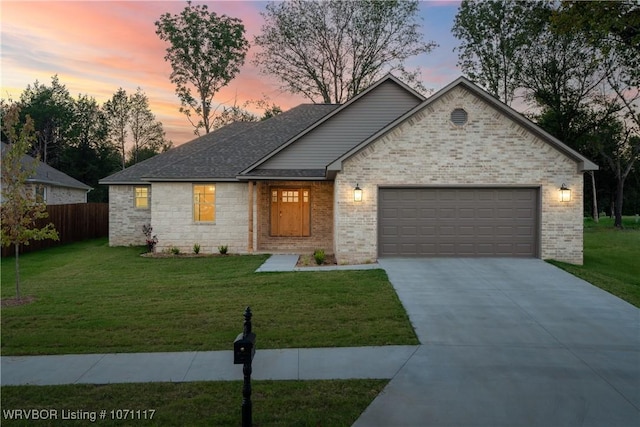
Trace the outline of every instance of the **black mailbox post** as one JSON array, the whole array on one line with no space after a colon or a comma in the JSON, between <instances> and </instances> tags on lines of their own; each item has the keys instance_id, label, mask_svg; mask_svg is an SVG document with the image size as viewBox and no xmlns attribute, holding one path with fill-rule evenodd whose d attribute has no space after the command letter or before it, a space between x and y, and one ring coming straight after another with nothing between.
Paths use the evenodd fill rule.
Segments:
<instances>
[{"instance_id":1,"label":"black mailbox post","mask_svg":"<svg viewBox=\"0 0 640 427\"><path fill-rule=\"evenodd\" d=\"M243 392L242 409L242 427L252 427L252 421L251 383L252 361L255 354L255 348L256 336L252 331L251 320L252 314L249 306L247 307L244 314L244 322L243 333L238 335L234 342L234 364L243 364L243 370L244 380L242 394Z\"/></svg>"}]
</instances>

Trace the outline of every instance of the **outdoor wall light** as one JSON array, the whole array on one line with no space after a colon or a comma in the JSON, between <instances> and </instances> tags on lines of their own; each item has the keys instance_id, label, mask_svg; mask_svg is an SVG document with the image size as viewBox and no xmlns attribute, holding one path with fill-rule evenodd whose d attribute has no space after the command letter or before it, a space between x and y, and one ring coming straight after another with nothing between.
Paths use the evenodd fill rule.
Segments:
<instances>
[{"instance_id":1,"label":"outdoor wall light","mask_svg":"<svg viewBox=\"0 0 640 427\"><path fill-rule=\"evenodd\" d=\"M562 202L569 202L571 199L571 190L563 183L559 191L559 200Z\"/></svg>"},{"instance_id":2,"label":"outdoor wall light","mask_svg":"<svg viewBox=\"0 0 640 427\"><path fill-rule=\"evenodd\" d=\"M354 202L361 202L362 200L363 195L363 191L359 186L357 183L356 186L354 189Z\"/></svg>"}]
</instances>

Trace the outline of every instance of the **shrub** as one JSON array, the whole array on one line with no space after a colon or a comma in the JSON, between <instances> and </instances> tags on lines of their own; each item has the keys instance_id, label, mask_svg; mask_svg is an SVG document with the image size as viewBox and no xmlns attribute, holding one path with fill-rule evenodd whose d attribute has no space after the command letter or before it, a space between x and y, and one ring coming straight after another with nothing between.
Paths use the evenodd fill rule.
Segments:
<instances>
[{"instance_id":1,"label":"shrub","mask_svg":"<svg viewBox=\"0 0 640 427\"><path fill-rule=\"evenodd\" d=\"M144 234L146 239L146 243L148 252L153 252L155 251L155 247L158 242L158 239L156 235L152 235L153 230L150 224L146 224L142 226L143 234Z\"/></svg>"},{"instance_id":2,"label":"shrub","mask_svg":"<svg viewBox=\"0 0 640 427\"><path fill-rule=\"evenodd\" d=\"M316 249L313 255L317 265L321 265L324 263L325 259L325 251L322 249Z\"/></svg>"},{"instance_id":3,"label":"shrub","mask_svg":"<svg viewBox=\"0 0 640 427\"><path fill-rule=\"evenodd\" d=\"M200 244L196 243L193 246L193 250L194 254L199 254L200 250L201 249Z\"/></svg>"},{"instance_id":4,"label":"shrub","mask_svg":"<svg viewBox=\"0 0 640 427\"><path fill-rule=\"evenodd\" d=\"M176 255L180 254L180 249L178 247L174 246L173 245L170 249L170 253L174 255Z\"/></svg>"},{"instance_id":5,"label":"shrub","mask_svg":"<svg viewBox=\"0 0 640 427\"><path fill-rule=\"evenodd\" d=\"M221 245L219 246L218 247L219 253L223 255L227 254L228 250L228 245Z\"/></svg>"}]
</instances>

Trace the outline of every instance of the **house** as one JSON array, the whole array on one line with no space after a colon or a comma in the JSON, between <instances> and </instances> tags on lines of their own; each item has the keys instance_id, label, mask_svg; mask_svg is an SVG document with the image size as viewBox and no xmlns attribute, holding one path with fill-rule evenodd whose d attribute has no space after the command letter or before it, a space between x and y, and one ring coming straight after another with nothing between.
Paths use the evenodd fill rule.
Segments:
<instances>
[{"instance_id":1,"label":"house","mask_svg":"<svg viewBox=\"0 0 640 427\"><path fill-rule=\"evenodd\" d=\"M28 155L24 155L21 160L22 164L30 168L33 162L37 162L36 167L35 174L27 179L27 183L33 185L35 190L40 194L47 205L53 205L83 203L87 203L87 194L92 188L85 184L54 168ZM1 143L2 155L4 157L5 150L9 149L8 145L3 142Z\"/></svg>"},{"instance_id":2,"label":"house","mask_svg":"<svg viewBox=\"0 0 640 427\"><path fill-rule=\"evenodd\" d=\"M226 245L234 253L273 252L304 253L319 248L335 255L339 263L360 263L393 256L508 257L552 258L581 265L583 256L582 217L584 171L597 170L597 166L462 76L427 99L390 74L344 105L301 105L270 119L255 123L234 123L101 180L110 187L110 245L145 244L141 226L150 223L159 240L158 250L174 247L188 253L196 242L204 252L216 252L219 245Z\"/></svg>"}]
</instances>

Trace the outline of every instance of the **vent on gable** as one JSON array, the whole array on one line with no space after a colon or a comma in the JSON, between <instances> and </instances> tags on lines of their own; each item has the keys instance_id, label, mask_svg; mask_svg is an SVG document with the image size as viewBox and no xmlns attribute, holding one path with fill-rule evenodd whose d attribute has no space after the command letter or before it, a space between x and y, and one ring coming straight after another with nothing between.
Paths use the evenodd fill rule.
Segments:
<instances>
[{"instance_id":1,"label":"vent on gable","mask_svg":"<svg viewBox=\"0 0 640 427\"><path fill-rule=\"evenodd\" d=\"M468 115L466 111L464 109L460 108L455 108L451 113L450 119L452 123L456 125L457 126L462 126L466 123L468 119Z\"/></svg>"}]
</instances>

